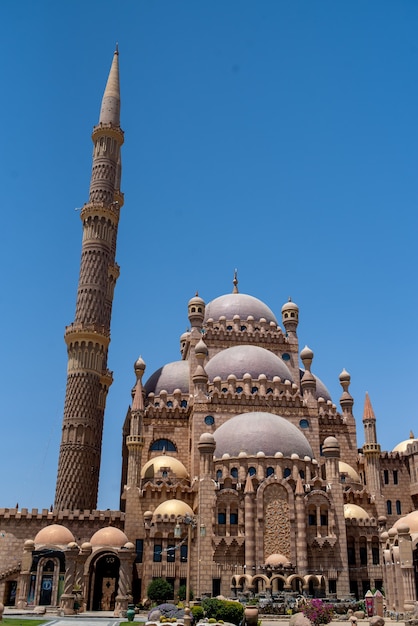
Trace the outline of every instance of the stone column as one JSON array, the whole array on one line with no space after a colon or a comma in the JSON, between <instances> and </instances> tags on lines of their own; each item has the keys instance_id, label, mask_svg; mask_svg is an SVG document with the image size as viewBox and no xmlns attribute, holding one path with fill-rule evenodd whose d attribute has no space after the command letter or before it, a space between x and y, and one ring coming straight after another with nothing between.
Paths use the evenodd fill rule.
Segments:
<instances>
[{"instance_id":1,"label":"stone column","mask_svg":"<svg viewBox=\"0 0 418 626\"><path fill-rule=\"evenodd\" d=\"M128 605L132 600L132 596L131 583L133 563L135 558L135 546L129 542L118 551L118 555L120 560L119 580L115 604L114 617L125 617Z\"/></svg>"},{"instance_id":2,"label":"stone column","mask_svg":"<svg viewBox=\"0 0 418 626\"><path fill-rule=\"evenodd\" d=\"M17 608L26 608L29 582L32 563L33 552L35 549L35 543L31 540L27 540L24 545L24 549L19 580L17 598Z\"/></svg>"},{"instance_id":3,"label":"stone column","mask_svg":"<svg viewBox=\"0 0 418 626\"><path fill-rule=\"evenodd\" d=\"M65 569L64 588L64 592L61 596L60 601L60 607L66 616L67 615L74 614L74 602L75 598L74 591L76 575L77 559L79 553L79 549L76 543L74 542L70 544L65 552Z\"/></svg>"}]
</instances>

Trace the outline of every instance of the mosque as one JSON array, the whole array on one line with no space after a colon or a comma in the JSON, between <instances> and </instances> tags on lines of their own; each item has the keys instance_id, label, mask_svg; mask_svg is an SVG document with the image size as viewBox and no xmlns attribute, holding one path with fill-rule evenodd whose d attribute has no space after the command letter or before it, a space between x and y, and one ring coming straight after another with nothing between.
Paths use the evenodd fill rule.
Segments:
<instances>
[{"instance_id":1,"label":"mosque","mask_svg":"<svg viewBox=\"0 0 418 626\"><path fill-rule=\"evenodd\" d=\"M382 451L377 438L376 419L370 399L366 394L362 419L364 443L358 446L349 372L341 371L339 409L322 381L316 376L312 349L298 345L299 306L290 300L284 303L278 316L258 298L240 292L236 273L229 292L206 303L197 293L187 302L188 331L180 336L179 361L163 364L157 371L145 376L146 364L140 357L134 364L135 383L127 388L127 415L121 427L122 456L120 510L96 510L106 398L113 376L107 365L114 288L120 271L115 257L118 225L123 202L120 153L124 138L120 125L119 54L115 50L98 121L93 130L93 162L89 199L80 212L83 231L81 259L75 318L65 331L68 359L67 381L55 500L52 510L0 509L0 602L22 608L41 606L71 614L76 610L110 610L121 616L130 602L143 602L150 581L163 576L172 586L175 599L182 584L192 597L291 592L320 597L363 597L368 590L384 590L387 606L401 612L412 610L418 594L418 441L413 434L390 451Z\"/></svg>"}]
</instances>

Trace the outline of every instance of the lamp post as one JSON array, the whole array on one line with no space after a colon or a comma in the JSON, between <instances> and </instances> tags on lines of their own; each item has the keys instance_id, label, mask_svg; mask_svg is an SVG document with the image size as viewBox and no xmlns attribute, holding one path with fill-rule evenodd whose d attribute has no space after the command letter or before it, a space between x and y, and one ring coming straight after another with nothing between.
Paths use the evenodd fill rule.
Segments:
<instances>
[{"instance_id":1,"label":"lamp post","mask_svg":"<svg viewBox=\"0 0 418 626\"><path fill-rule=\"evenodd\" d=\"M185 626L190 626L190 585L191 563L191 553L192 531L197 525L197 519L188 513L178 520L178 521L174 530L174 537L181 538L181 531L180 522L187 525L187 558L186 581L185 613L184 620Z\"/></svg>"}]
</instances>

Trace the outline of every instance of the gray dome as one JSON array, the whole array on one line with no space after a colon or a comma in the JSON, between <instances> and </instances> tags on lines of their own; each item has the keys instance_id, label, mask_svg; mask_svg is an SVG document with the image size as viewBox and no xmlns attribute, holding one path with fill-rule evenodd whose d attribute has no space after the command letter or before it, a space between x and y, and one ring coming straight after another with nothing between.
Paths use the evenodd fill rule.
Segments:
<instances>
[{"instance_id":1,"label":"gray dome","mask_svg":"<svg viewBox=\"0 0 418 626\"><path fill-rule=\"evenodd\" d=\"M174 392L175 389L180 389L181 392L185 393L189 393L189 365L188 361L181 360L181 361L172 362L165 365L154 372L147 381L144 386L147 395L152 392L158 395L163 390L170 394Z\"/></svg>"},{"instance_id":2,"label":"gray dome","mask_svg":"<svg viewBox=\"0 0 418 626\"><path fill-rule=\"evenodd\" d=\"M225 453L232 457L237 457L243 450L249 455L255 455L261 451L267 456L273 456L280 451L284 457L289 458L295 453L301 458L307 456L313 459L313 452L307 439L298 428L281 416L265 412L251 412L238 415L232 418L219 427L213 434L216 442L215 457L220 459Z\"/></svg>"},{"instance_id":3,"label":"gray dome","mask_svg":"<svg viewBox=\"0 0 418 626\"><path fill-rule=\"evenodd\" d=\"M324 400L329 401L327 400L332 401L332 399L330 393L324 384L317 376L313 374L314 377L316 381L316 391L315 395L316 399L320 398L321 396ZM306 371L304 369L300 368L300 378L302 379L303 375Z\"/></svg>"},{"instance_id":4,"label":"gray dome","mask_svg":"<svg viewBox=\"0 0 418 626\"><path fill-rule=\"evenodd\" d=\"M204 322L211 318L216 321L222 316L225 316L226 320L232 320L235 315L239 315L240 320L246 320L249 316L253 316L256 322L261 318L265 318L268 323L272 321L277 325L277 321L275 316L269 307L260 300L250 295L239 293L233 293L220 296L206 305Z\"/></svg>"},{"instance_id":5,"label":"gray dome","mask_svg":"<svg viewBox=\"0 0 418 626\"><path fill-rule=\"evenodd\" d=\"M253 379L258 378L259 375L264 374L268 380L272 380L275 376L279 376L283 380L288 380L294 382L292 376L286 364L279 357L268 350L258 346L246 345L240 345L223 350L212 357L208 362L205 368L211 382L217 375L224 381L231 374L235 375L239 380L243 378L244 374L249 373Z\"/></svg>"}]
</instances>

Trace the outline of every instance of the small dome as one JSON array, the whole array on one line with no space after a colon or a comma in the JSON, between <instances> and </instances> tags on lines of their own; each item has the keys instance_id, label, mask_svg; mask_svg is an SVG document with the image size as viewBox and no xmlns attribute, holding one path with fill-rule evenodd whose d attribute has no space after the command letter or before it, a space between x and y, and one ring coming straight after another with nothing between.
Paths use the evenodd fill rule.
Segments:
<instances>
[{"instance_id":1,"label":"small dome","mask_svg":"<svg viewBox=\"0 0 418 626\"><path fill-rule=\"evenodd\" d=\"M348 478L346 478L346 482L362 483L359 475L353 467L346 463L341 461L339 461L339 473L344 475Z\"/></svg>"},{"instance_id":2,"label":"small dome","mask_svg":"<svg viewBox=\"0 0 418 626\"><path fill-rule=\"evenodd\" d=\"M153 514L154 518L157 515L165 516L169 516L173 515L178 516L193 515L193 511L190 506L186 503L180 500L174 499L169 499L160 504L155 510Z\"/></svg>"},{"instance_id":3,"label":"small dome","mask_svg":"<svg viewBox=\"0 0 418 626\"><path fill-rule=\"evenodd\" d=\"M267 323L274 322L277 326L277 321L275 316L269 307L260 300L252 296L241 293L232 293L218 297L207 304L204 318L205 322L209 319L213 319L214 321L218 321L220 317L225 317L227 321L232 321L235 315L238 315L241 321L245 321L249 316L253 317L255 321L265 318Z\"/></svg>"},{"instance_id":4,"label":"small dome","mask_svg":"<svg viewBox=\"0 0 418 626\"><path fill-rule=\"evenodd\" d=\"M144 361L141 356L137 359L137 360L134 365L134 371L137 372L145 371L146 367L146 365Z\"/></svg>"},{"instance_id":5,"label":"small dome","mask_svg":"<svg viewBox=\"0 0 418 626\"><path fill-rule=\"evenodd\" d=\"M339 444L337 439L333 436L330 436L326 438L323 443L323 448L339 448Z\"/></svg>"},{"instance_id":6,"label":"small dome","mask_svg":"<svg viewBox=\"0 0 418 626\"><path fill-rule=\"evenodd\" d=\"M103 546L116 547L121 547L125 545L128 541L128 539L124 532L118 528L109 526L101 529L96 532L91 538L90 542L93 547Z\"/></svg>"},{"instance_id":7,"label":"small dome","mask_svg":"<svg viewBox=\"0 0 418 626\"><path fill-rule=\"evenodd\" d=\"M204 306L205 306L205 302L196 292L196 295L191 298L188 303L189 306L193 305Z\"/></svg>"},{"instance_id":8,"label":"small dome","mask_svg":"<svg viewBox=\"0 0 418 626\"><path fill-rule=\"evenodd\" d=\"M188 478L188 473L184 465L177 459L168 455L161 455L154 457L144 464L141 470L141 479L152 479L164 468L169 468L176 478Z\"/></svg>"},{"instance_id":9,"label":"small dome","mask_svg":"<svg viewBox=\"0 0 418 626\"><path fill-rule=\"evenodd\" d=\"M189 393L189 365L188 361L182 360L169 363L160 368L153 373L147 381L144 386L147 396L150 392L159 395L162 390L166 390L168 394L172 394L175 389L179 389L182 393Z\"/></svg>"},{"instance_id":10,"label":"small dome","mask_svg":"<svg viewBox=\"0 0 418 626\"><path fill-rule=\"evenodd\" d=\"M284 313L284 312L293 310L294 311L299 311L299 308L297 304L295 303L289 298L289 299L282 307L281 312Z\"/></svg>"},{"instance_id":11,"label":"small dome","mask_svg":"<svg viewBox=\"0 0 418 626\"><path fill-rule=\"evenodd\" d=\"M300 356L302 360L304 359L308 359L312 360L314 355L313 351L306 345L300 353Z\"/></svg>"},{"instance_id":12,"label":"small dome","mask_svg":"<svg viewBox=\"0 0 418 626\"><path fill-rule=\"evenodd\" d=\"M62 545L67 545L75 540L73 534L65 526L57 524L52 524L40 530L37 534L35 538L35 544Z\"/></svg>"},{"instance_id":13,"label":"small dome","mask_svg":"<svg viewBox=\"0 0 418 626\"><path fill-rule=\"evenodd\" d=\"M205 368L208 376L211 381L218 376L222 380L226 380L230 374L235 375L238 380L242 380L247 372L253 379L257 379L262 373L270 380L277 376L284 380L294 381L286 364L276 355L272 352L259 346L247 345L238 345L233 347L220 351L209 360Z\"/></svg>"},{"instance_id":14,"label":"small dome","mask_svg":"<svg viewBox=\"0 0 418 626\"><path fill-rule=\"evenodd\" d=\"M401 524L407 525L409 527L410 533L418 533L418 510L416 510L399 519L395 522L394 527L398 529Z\"/></svg>"},{"instance_id":15,"label":"small dome","mask_svg":"<svg viewBox=\"0 0 418 626\"><path fill-rule=\"evenodd\" d=\"M305 456L313 457L311 446L306 438L298 428L281 416L264 412L250 412L237 415L220 426L213 434L216 442L215 457L221 459L225 453L232 457L238 457L243 450L249 455L257 455L261 450L267 456L275 456L279 451L285 457L290 458L293 453L297 453L301 459Z\"/></svg>"},{"instance_id":16,"label":"small dome","mask_svg":"<svg viewBox=\"0 0 418 626\"><path fill-rule=\"evenodd\" d=\"M407 446L412 443L417 442L418 442L418 439L411 437L410 438L401 442L396 446L393 448L392 452L394 452L405 453L407 450Z\"/></svg>"},{"instance_id":17,"label":"small dome","mask_svg":"<svg viewBox=\"0 0 418 626\"><path fill-rule=\"evenodd\" d=\"M346 520L351 518L358 519L370 519L368 513L361 507L357 505L349 503L351 504L344 504L344 516Z\"/></svg>"},{"instance_id":18,"label":"small dome","mask_svg":"<svg viewBox=\"0 0 418 626\"><path fill-rule=\"evenodd\" d=\"M281 554L276 553L269 555L265 562L265 566L275 567L284 566L290 565L290 562L288 558Z\"/></svg>"},{"instance_id":19,"label":"small dome","mask_svg":"<svg viewBox=\"0 0 418 626\"><path fill-rule=\"evenodd\" d=\"M196 345L195 348L195 353L197 354L201 354L205 356L207 356L208 352L208 349L205 343L201 338Z\"/></svg>"},{"instance_id":20,"label":"small dome","mask_svg":"<svg viewBox=\"0 0 418 626\"><path fill-rule=\"evenodd\" d=\"M200 443L214 443L215 441L213 435L210 433L205 432L200 435L199 440Z\"/></svg>"}]
</instances>

